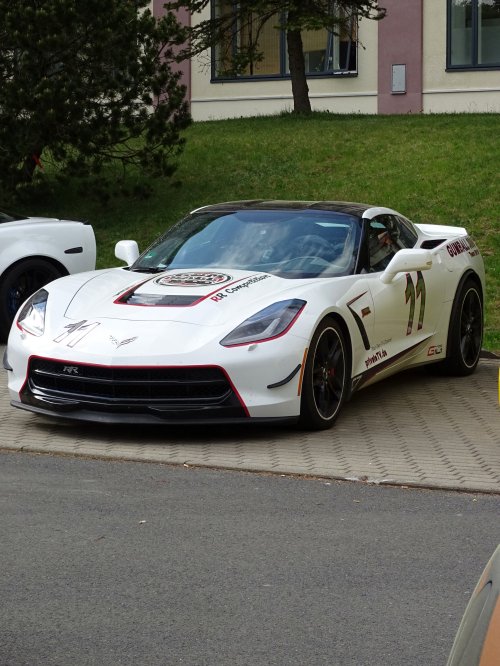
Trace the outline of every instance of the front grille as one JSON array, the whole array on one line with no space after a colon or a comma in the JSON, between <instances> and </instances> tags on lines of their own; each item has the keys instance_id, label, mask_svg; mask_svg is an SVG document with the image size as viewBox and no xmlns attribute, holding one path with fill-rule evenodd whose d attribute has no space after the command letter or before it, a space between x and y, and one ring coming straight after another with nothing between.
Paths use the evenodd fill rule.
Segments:
<instances>
[{"instance_id":1,"label":"front grille","mask_svg":"<svg viewBox=\"0 0 500 666\"><path fill-rule=\"evenodd\" d=\"M39 401L62 407L93 409L109 411L157 411L194 410L227 409L236 410L244 416L241 404L225 374L219 367L208 366L194 367L120 367L80 364L32 357L29 365L28 378L23 397L32 404Z\"/></svg>"}]
</instances>

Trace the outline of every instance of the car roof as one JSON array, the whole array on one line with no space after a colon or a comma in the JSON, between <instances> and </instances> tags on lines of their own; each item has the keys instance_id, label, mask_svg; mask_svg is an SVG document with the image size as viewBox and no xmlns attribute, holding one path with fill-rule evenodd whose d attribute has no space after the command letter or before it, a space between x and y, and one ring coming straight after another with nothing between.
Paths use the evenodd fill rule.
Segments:
<instances>
[{"instance_id":1,"label":"car roof","mask_svg":"<svg viewBox=\"0 0 500 666\"><path fill-rule=\"evenodd\" d=\"M364 212L373 208L373 206L366 204L350 202L328 201L304 201L270 200L257 199L255 200L248 200L234 201L215 204L202 207L195 210L192 212L218 212L240 210L320 210L343 213L359 217L363 217Z\"/></svg>"}]
</instances>

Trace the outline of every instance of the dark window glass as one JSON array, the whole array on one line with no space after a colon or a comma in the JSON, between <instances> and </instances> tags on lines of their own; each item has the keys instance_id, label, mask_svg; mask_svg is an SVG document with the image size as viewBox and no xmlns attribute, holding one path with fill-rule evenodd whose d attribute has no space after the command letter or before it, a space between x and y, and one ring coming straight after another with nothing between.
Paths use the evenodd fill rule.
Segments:
<instances>
[{"instance_id":1,"label":"dark window glass","mask_svg":"<svg viewBox=\"0 0 500 666\"><path fill-rule=\"evenodd\" d=\"M186 218L160 238L140 256L131 269L138 272L157 273L173 269L190 269L231 271L236 269L274 274L286 278L332 277L353 274L359 247L360 219L344 213L316 210L295 210L286 208L281 210L265 210L201 211Z\"/></svg>"},{"instance_id":2,"label":"dark window glass","mask_svg":"<svg viewBox=\"0 0 500 666\"><path fill-rule=\"evenodd\" d=\"M213 49L213 63L214 77L218 79L233 78L250 78L270 76L275 77L285 77L289 75L289 68L285 33L279 28L282 22L280 14L276 14L262 24L256 14L243 23L234 22L232 34L228 31L228 36ZM326 29L303 31L302 36L306 70L307 75L356 73L357 61L357 25L353 19L348 26L339 28L339 34L334 34ZM213 4L214 16L232 16L234 4L231 0L216 0ZM256 43L256 55L246 66L241 66L238 59L238 49Z\"/></svg>"},{"instance_id":3,"label":"dark window glass","mask_svg":"<svg viewBox=\"0 0 500 666\"><path fill-rule=\"evenodd\" d=\"M449 30L450 32L450 64L453 66L472 66L473 62L472 53L472 0L465 1L461 0L452 0L451 5Z\"/></svg>"},{"instance_id":4,"label":"dark window glass","mask_svg":"<svg viewBox=\"0 0 500 666\"><path fill-rule=\"evenodd\" d=\"M500 2L497 0L479 0L478 5L478 51L477 56L479 65L500 64Z\"/></svg>"},{"instance_id":5,"label":"dark window glass","mask_svg":"<svg viewBox=\"0 0 500 666\"><path fill-rule=\"evenodd\" d=\"M397 217L393 215L380 215L373 219L369 222L368 233L369 253L370 271L373 272L383 271L387 266L395 254L401 249L414 247L417 236L410 222L402 218Z\"/></svg>"},{"instance_id":6,"label":"dark window glass","mask_svg":"<svg viewBox=\"0 0 500 666\"><path fill-rule=\"evenodd\" d=\"M26 219L26 217L11 213L8 213L0 211L0 223L11 222Z\"/></svg>"},{"instance_id":7,"label":"dark window glass","mask_svg":"<svg viewBox=\"0 0 500 666\"><path fill-rule=\"evenodd\" d=\"M448 0L449 4L448 37L448 65L453 68L493 67L500 66L500 0Z\"/></svg>"}]
</instances>

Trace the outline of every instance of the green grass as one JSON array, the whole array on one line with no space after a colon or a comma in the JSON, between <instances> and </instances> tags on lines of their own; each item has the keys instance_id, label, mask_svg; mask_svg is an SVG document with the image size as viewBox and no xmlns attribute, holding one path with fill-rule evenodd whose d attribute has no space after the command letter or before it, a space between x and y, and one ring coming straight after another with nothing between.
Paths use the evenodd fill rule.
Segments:
<instances>
[{"instance_id":1,"label":"green grass","mask_svg":"<svg viewBox=\"0 0 500 666\"><path fill-rule=\"evenodd\" d=\"M340 116L329 114L314 114L305 118L291 115L194 123L185 134L187 142L176 177L180 185L165 182L153 184L154 192L150 199L116 198L105 207L73 188L58 189L32 212L90 219L98 240L98 266L117 265L113 252L115 241L124 238L135 238L142 248L174 221L195 207L224 200L258 198L351 200L393 207L414 221L465 226L475 239L485 259L487 279L485 348L500 351L500 189L498 185L500 148L500 115L378 116ZM130 185L140 176L130 175Z\"/></svg>"}]
</instances>

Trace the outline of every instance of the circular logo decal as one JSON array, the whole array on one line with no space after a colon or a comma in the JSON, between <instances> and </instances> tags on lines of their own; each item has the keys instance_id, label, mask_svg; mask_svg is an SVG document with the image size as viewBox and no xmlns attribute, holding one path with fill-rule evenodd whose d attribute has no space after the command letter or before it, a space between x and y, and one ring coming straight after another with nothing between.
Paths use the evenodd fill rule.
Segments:
<instances>
[{"instance_id":1,"label":"circular logo decal","mask_svg":"<svg viewBox=\"0 0 500 666\"><path fill-rule=\"evenodd\" d=\"M155 283L162 286L179 286L183 287L198 286L213 286L222 284L231 280L231 276L226 274L211 272L187 272L185 273L176 273L163 276L155 280Z\"/></svg>"}]
</instances>

